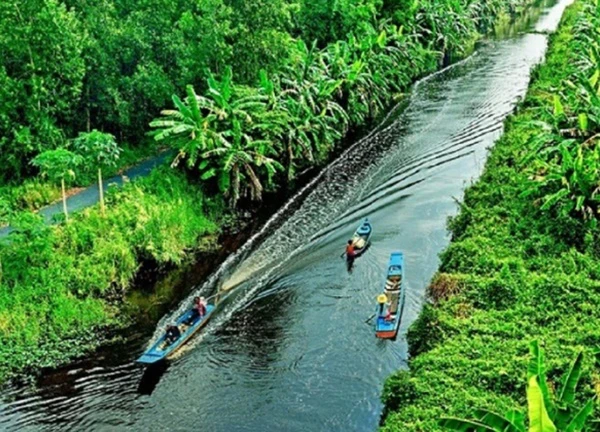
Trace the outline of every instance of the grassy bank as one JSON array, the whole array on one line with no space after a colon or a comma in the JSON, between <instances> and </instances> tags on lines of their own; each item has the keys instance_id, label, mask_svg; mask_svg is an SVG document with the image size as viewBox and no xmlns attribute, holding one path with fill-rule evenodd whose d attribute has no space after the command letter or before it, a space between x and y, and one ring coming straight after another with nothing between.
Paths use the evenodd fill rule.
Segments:
<instances>
[{"instance_id":1,"label":"grassy bank","mask_svg":"<svg viewBox=\"0 0 600 432\"><path fill-rule=\"evenodd\" d=\"M556 379L580 349L586 352L580 398L598 393L598 377L593 367L593 354L600 346L600 274L597 219L597 188L600 184L597 134L600 129L596 114L598 107L598 28L600 12L594 0L580 0L566 12L558 32L552 36L546 62L535 70L528 94L516 113L507 120L505 133L492 150L483 175L477 183L467 189L459 214L448 223L453 241L441 256L441 265L428 290L429 302L407 333L411 357L409 371L399 371L387 380L384 391L385 415L382 426L383 431L439 431L438 421L443 415L473 418L475 410L483 408L502 413L525 406L528 343L537 338L545 347L551 388L556 388Z\"/></svg>"},{"instance_id":2,"label":"grassy bank","mask_svg":"<svg viewBox=\"0 0 600 432\"><path fill-rule=\"evenodd\" d=\"M260 198L264 192L294 180L298 171L324 163L350 130L355 130L375 119L418 78L435 70L453 58L465 55L482 34L492 30L498 15L516 15L528 1L489 0L470 3L430 0L407 5L384 1L366 0L359 2L339 2L337 10L324 12L283 1L275 2L294 7L298 27L285 35L281 24L269 29L269 23L247 40L241 38L231 45L238 49L250 40L283 55L275 61L265 58L265 70L256 77L256 61L265 54L254 49L232 60L233 68L224 57L217 62L220 73L192 73L191 64L177 81L196 84L198 95L190 85L185 100L174 98L175 108L153 123L160 137L174 147L189 166L185 176L165 169L110 196L105 217L95 208L82 212L69 224L46 228L26 212L15 217L16 232L8 245L0 245L0 259L3 267L0 295L0 375L56 364L88 349L99 329L123 324L122 299L141 262L150 260L159 264L179 264L191 250L215 245L210 241L219 230L226 198L234 207L238 200ZM106 107L95 106L79 91L76 105L84 112L111 112L109 124L92 125L109 131L120 124L107 98L100 99ZM154 25L138 26L134 19L164 18L160 7L131 16L127 28L153 38ZM143 100L159 88L161 95L151 105L164 104L164 89L171 93L174 87L168 77L151 75L154 85L144 85ZM160 39L164 53L177 46L179 56L166 55L160 59L176 59L179 65L198 54L187 49L193 46ZM240 27L258 12L242 15L251 2L232 2L222 13L233 13ZM104 9L67 10L54 1L48 3L66 19L104 13ZM24 176L29 173L28 158L36 152L62 145L63 139L14 158ZM118 109L137 110L136 126L149 115L145 103L133 97L130 105L120 104ZM188 29L203 23L193 20L202 1L185 13ZM321 20L322 28L302 28L305 17L308 24ZM159 63L136 73L158 71ZM75 124L66 129L68 136L80 128ZM187 3L172 7L185 9ZM10 147L10 139L0 143ZM202 190L211 191L207 199ZM182 12L170 10L176 17ZM94 49L102 48L102 39Z\"/></svg>"},{"instance_id":3,"label":"grassy bank","mask_svg":"<svg viewBox=\"0 0 600 432\"><path fill-rule=\"evenodd\" d=\"M160 266L181 264L190 251L207 250L215 247L224 208L222 200L206 198L198 186L190 184L183 174L179 174L168 168L154 170L152 175L108 196L106 217L102 217L97 207L80 212L69 224L47 227L33 214L22 214L16 222L17 231L11 235L10 243L0 245L0 341L0 379L12 371L56 365L98 343L98 330L105 327L126 324L129 318L120 313L123 294L129 288L141 262L153 262Z\"/></svg>"}]
</instances>

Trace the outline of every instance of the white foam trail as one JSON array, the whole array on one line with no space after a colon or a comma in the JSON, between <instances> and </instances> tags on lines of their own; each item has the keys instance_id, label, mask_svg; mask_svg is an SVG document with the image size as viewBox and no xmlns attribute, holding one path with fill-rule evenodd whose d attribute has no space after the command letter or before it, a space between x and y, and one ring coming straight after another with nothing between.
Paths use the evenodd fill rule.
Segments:
<instances>
[{"instance_id":1,"label":"white foam trail","mask_svg":"<svg viewBox=\"0 0 600 432\"><path fill-rule=\"evenodd\" d=\"M164 316L159 322L153 336L148 343L148 347L163 334L166 324L182 314L188 309L192 298L214 288L227 271L231 268L264 236L268 233L295 204L325 176L340 165L345 163L353 151L371 139L376 135L385 133L396 125L395 121L386 126L382 127L405 101L394 106L376 128L342 152L340 156L329 165L323 169L309 182L295 194L264 224L262 228L249 239L235 252L227 258L203 284L195 288L189 296L181 302L178 308L173 312ZM453 69L461 66L477 57L478 53L476 50L472 55L460 61L433 73L417 81L413 86L407 106L412 105L419 94L420 87L425 83ZM222 286L227 291L241 284L269 264L262 261L261 266L243 266L223 282ZM285 258L259 278L254 287L259 288L264 281L297 253L307 245L301 244L288 253ZM211 329L215 329L217 323L221 323L232 316L234 308L224 315L217 321L213 320L213 325L209 325L202 333L209 334ZM246 296L236 303L241 304L246 297L251 298L256 289L251 289Z\"/></svg>"}]
</instances>

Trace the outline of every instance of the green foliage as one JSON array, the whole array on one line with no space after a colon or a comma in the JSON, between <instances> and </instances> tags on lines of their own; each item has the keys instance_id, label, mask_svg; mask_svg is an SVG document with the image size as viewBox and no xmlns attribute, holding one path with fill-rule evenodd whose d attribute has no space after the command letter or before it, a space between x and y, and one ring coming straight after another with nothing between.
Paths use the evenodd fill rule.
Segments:
<instances>
[{"instance_id":1,"label":"green foliage","mask_svg":"<svg viewBox=\"0 0 600 432\"><path fill-rule=\"evenodd\" d=\"M175 106L150 124L157 130L156 138L174 147L193 175L188 181L203 180L209 190L220 188L234 207L241 198L260 199L264 191L296 178L296 172L325 162L347 132L377 118L418 78L437 69L442 60L467 53L479 32L488 30L499 14L516 9L529 0L441 1L338 0L334 1L150 0L33 0L25 2L11 0L0 4L0 144L1 180L18 182L36 166L54 180L75 172L76 159L62 149L67 139L86 131L74 140L74 149L89 158L87 167L115 169L116 141L139 146L119 160L124 165L135 160L149 122L172 100ZM75 217L73 223L47 230L13 210L30 205L36 208L52 199L45 183L36 182L23 192L19 186L0 196L0 221L14 217L17 230L9 244L0 246L0 262L12 261L0 283L0 337L0 376L7 370L58 362L81 350L73 334L92 335L100 325L114 325L116 310L110 301L121 298L142 259L160 263L180 263L205 233L208 243L217 229L214 220L224 211L220 199L206 200L183 176L162 172L107 197L111 207L104 218L93 208ZM455 333L455 325L446 325L447 316L432 317L420 334ZM82 185L91 183L89 168L77 174ZM435 350L439 346L423 342L422 350ZM579 122L593 125L593 115ZM39 315L40 319L32 322L25 317ZM491 385L507 385L490 379Z\"/></svg>"},{"instance_id":2,"label":"green foliage","mask_svg":"<svg viewBox=\"0 0 600 432\"><path fill-rule=\"evenodd\" d=\"M42 177L46 177L55 182L75 178L75 171L83 162L83 157L63 148L60 148L55 150L49 150L42 153L37 156L31 162L31 164L39 169Z\"/></svg>"},{"instance_id":3,"label":"green foliage","mask_svg":"<svg viewBox=\"0 0 600 432\"><path fill-rule=\"evenodd\" d=\"M468 51L467 47L480 33L473 19L490 11L485 8L468 10L456 2L427 2L415 18L404 14L404 22L378 18L378 11L391 16L398 7L378 1L367 0L356 3L341 0L332 3L302 2L299 9L280 7L286 13L292 10L294 21L306 31L304 37L325 40L327 44L309 43L304 39L287 39L285 53L278 68L261 67L256 86L234 83L233 72L237 72L242 84L248 81L248 74L238 67L226 68L219 79L209 73L205 91L199 95L189 86L185 101L174 95L175 110L163 110L163 116L149 124L159 130L154 134L157 140L167 142L179 151L178 159L186 158L188 166L199 167L202 180L217 178L221 190L227 192L234 207L241 195L259 200L265 185L272 187L283 181L292 181L299 169L308 168L325 161L348 130L360 127L376 118L418 77L437 68L440 53L463 55ZM257 4L232 2L235 16L241 10L256 13ZM285 166L286 178L274 177ZM279 28L277 23L288 19L274 20L271 28ZM501 10L502 2L498 1L495 10ZM244 40L252 40L259 31ZM245 48L244 56L253 51Z\"/></svg>"},{"instance_id":4,"label":"green foliage","mask_svg":"<svg viewBox=\"0 0 600 432\"><path fill-rule=\"evenodd\" d=\"M485 410L481 410L476 414L477 420L467 420L450 417L443 417L440 422L440 426L447 430L470 432L486 431L507 432L554 432L558 431L569 432L591 430L592 426L587 421L593 410L594 397L581 408L574 406L575 394L581 373L583 354L579 353L561 380L561 387L555 395L548 389L543 353L537 341L533 341L530 346L531 358L529 362L527 377L528 382L527 389L528 420L529 428L525 427L524 416L520 411L511 410L504 416Z\"/></svg>"},{"instance_id":5,"label":"green foliage","mask_svg":"<svg viewBox=\"0 0 600 432\"><path fill-rule=\"evenodd\" d=\"M95 130L85 133L80 133L78 137L73 140L73 150L84 158L88 169L104 168L115 167L119 159L121 151L113 135Z\"/></svg>"},{"instance_id":6,"label":"green foliage","mask_svg":"<svg viewBox=\"0 0 600 432\"><path fill-rule=\"evenodd\" d=\"M111 205L103 218L97 208L90 208L75 216L70 224L49 227L43 224L39 216L29 213L19 213L10 223L15 229L9 241L0 243L0 262L4 264L0 281L0 338L3 342L0 346L0 375L35 366L50 366L77 354L94 342L91 338L86 344L86 338L102 327L122 324L125 319L113 305L129 288L140 262L153 261L159 266L181 264L190 250L214 247L214 242L207 241L218 232L218 218L224 206L218 201L208 200L197 187L190 185L184 176L162 168L141 181L127 185L124 189L109 194L108 199ZM84 344L66 348L67 342L75 339Z\"/></svg>"},{"instance_id":7,"label":"green foliage","mask_svg":"<svg viewBox=\"0 0 600 432\"><path fill-rule=\"evenodd\" d=\"M411 356L416 356L422 353L432 350L437 344L441 342L448 333L451 332L451 328L447 326L441 318L438 310L433 305L425 304L419 316L410 328L407 334L407 338L409 345L409 351Z\"/></svg>"},{"instance_id":8,"label":"green foliage","mask_svg":"<svg viewBox=\"0 0 600 432\"><path fill-rule=\"evenodd\" d=\"M11 180L29 170L28 161L45 149L52 149L64 143L64 137L71 132L63 129L63 125L70 122L77 114L75 103L82 94L85 71L85 63L82 55L86 41L85 32L73 11L69 11L63 3L57 0L30 0L26 1L3 1L0 7L0 87L0 164L3 168L0 172L0 179Z\"/></svg>"},{"instance_id":9,"label":"green foliage","mask_svg":"<svg viewBox=\"0 0 600 432\"><path fill-rule=\"evenodd\" d=\"M542 210L559 212L565 216L581 217L594 225L599 214L600 166L600 155L596 146L600 131L600 54L600 14L595 5L586 2L581 13L586 15L586 20L581 19L575 26L576 31L570 43L571 56L578 67L557 79L559 91L552 94L552 105L547 107L541 120L547 124L545 133L531 138L535 143L532 151L522 162L531 165L529 171L533 180L524 195L532 195L542 201Z\"/></svg>"},{"instance_id":10,"label":"green foliage","mask_svg":"<svg viewBox=\"0 0 600 432\"><path fill-rule=\"evenodd\" d=\"M411 380L410 373L404 370L400 370L388 378L385 383L382 394L382 401L384 404L384 410L383 417L388 413L386 412L397 410L402 403L412 403L418 394L414 384Z\"/></svg>"},{"instance_id":11,"label":"green foliage","mask_svg":"<svg viewBox=\"0 0 600 432\"><path fill-rule=\"evenodd\" d=\"M594 0L582 0L567 9L559 30L551 39L546 62L534 71L531 87L518 112L507 120L504 134L492 149L483 174L479 181L466 190L460 214L451 221L452 242L441 257L441 271L445 275L430 292L436 305L427 305L408 333L411 358L408 378L417 392L405 400L400 395L383 420L382 431L437 432L442 430L438 422L441 417L476 418L469 423L451 422L461 430L512 430L506 421L513 423L517 430L526 430L523 410L518 415L514 408L525 406L528 398L535 410L539 430L552 430L549 419L557 430L596 430L599 417L592 400L598 393L596 368L592 364L600 339L597 323L600 318L600 250L596 247L600 232L597 226L583 220L581 211L561 212L560 206L567 205L568 197L547 209L542 209L544 193L528 193L541 166L534 158L561 157L558 152L543 153L560 141L571 140L575 149L590 138L575 136L563 137L553 124L552 116L565 110L556 124L563 130L566 122L582 123L570 108L581 92L567 83L586 64L579 62L581 52L573 48L573 40L580 37L594 21L597 11ZM534 346L529 357L527 342L531 340L544 340L547 357L542 359L540 347ZM582 151L592 153L594 145L591 140ZM588 137L593 133L593 121L587 120ZM523 372L529 363L529 376L524 381ZM543 162L555 164L560 159L548 159ZM561 94L559 106L555 94Z\"/></svg>"}]
</instances>

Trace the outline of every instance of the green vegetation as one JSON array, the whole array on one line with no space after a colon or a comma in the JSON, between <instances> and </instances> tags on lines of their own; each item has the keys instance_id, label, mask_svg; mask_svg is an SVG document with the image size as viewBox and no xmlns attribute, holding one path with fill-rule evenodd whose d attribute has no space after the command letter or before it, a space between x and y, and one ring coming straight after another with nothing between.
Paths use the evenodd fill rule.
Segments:
<instances>
[{"instance_id":1,"label":"green vegetation","mask_svg":"<svg viewBox=\"0 0 600 432\"><path fill-rule=\"evenodd\" d=\"M210 90L208 83L213 74L223 81L231 69L235 83L257 92L261 82L261 69L275 82L274 94L284 102L287 98L279 90L302 88L304 95L295 94L296 102L315 91L336 92L335 100L349 110L352 122L366 114L372 116L399 91L419 76L435 69L439 61L467 52L478 35L491 29L498 15L518 13L527 0L441 1L337 0L333 2L309 0L196 0L188 1L146 0L118 1L29 0L23 1L10 0L0 6L0 113L0 181L16 181L35 173L29 162L41 152L63 146L80 132L95 129L115 135L118 142L141 143L148 124L168 104L172 94L182 94L190 84L202 95ZM314 106L309 98L301 107L289 106L291 110L312 108L311 118L324 114L316 109L332 98L333 94L317 94L323 101ZM333 89L322 87L324 77L337 83ZM309 129L309 120L295 112L305 129Z\"/></svg>"},{"instance_id":2,"label":"green vegetation","mask_svg":"<svg viewBox=\"0 0 600 432\"><path fill-rule=\"evenodd\" d=\"M55 150L48 150L40 154L32 160L32 164L40 169L42 177L48 177L52 181L60 181L63 203L63 208L65 219L68 222L68 213L66 199L66 195L65 178L75 179L75 171L79 165L83 163L83 157L63 148L59 148Z\"/></svg>"},{"instance_id":3,"label":"green vegetation","mask_svg":"<svg viewBox=\"0 0 600 432\"><path fill-rule=\"evenodd\" d=\"M590 399L598 394L599 375L593 366L594 353L600 346L600 274L596 198L599 185L597 149L598 132L596 92L598 62L597 49L600 9L595 0L581 0L567 10L559 31L552 37L546 63L535 70L529 93L514 115L506 121L506 132L493 149L481 179L467 190L459 215L449 222L453 242L441 256L441 266L428 291L430 300L408 333L411 358L409 371L400 371L388 379L383 396L386 410L382 425L383 431L442 431L439 421L441 417L470 418L481 409L487 412L509 413L526 404L525 394L535 392L522 373L527 364L528 340L542 340L548 354L549 382L556 382L556 373L570 370L568 361L581 351L585 354L580 361L582 383L575 398L566 401L542 376L538 382L549 418L554 425L528 430L597 430L598 409L585 426L568 429L556 415L572 405L591 412Z\"/></svg>"},{"instance_id":4,"label":"green vegetation","mask_svg":"<svg viewBox=\"0 0 600 432\"><path fill-rule=\"evenodd\" d=\"M455 2L415 2L408 6L415 14L410 16L400 12L401 5L375 3L354 5L339 2L350 18L363 17L363 21L348 28L342 38L319 47L319 41L331 39L335 27L319 30L314 44L301 39L293 40L286 49L287 57L273 74L262 68L254 80L242 79L240 84L235 82L233 68L226 68L219 78L209 73L203 92L199 96L193 86L188 86L185 100L173 96L174 110L162 111L163 117L151 122L157 140L166 142L178 150L177 163L184 158L189 168L197 168L203 180L214 179L220 191L228 195L234 208L241 196L259 200L264 190L294 179L297 172L325 161L348 130L359 128L375 118L417 78L436 69L443 61L466 54L480 33L492 27L495 12L505 12L516 5L496 1L465 5ZM329 5L325 10L335 16ZM315 12L301 9L311 15Z\"/></svg>"},{"instance_id":5,"label":"green vegetation","mask_svg":"<svg viewBox=\"0 0 600 432\"><path fill-rule=\"evenodd\" d=\"M87 158L87 162L86 167L97 167L99 194L101 214L105 216L105 208L102 172L102 168L114 168L118 162L120 154L120 149L113 135L94 130L88 133L81 133L73 142L75 150L80 154Z\"/></svg>"},{"instance_id":6,"label":"green vegetation","mask_svg":"<svg viewBox=\"0 0 600 432\"><path fill-rule=\"evenodd\" d=\"M98 208L88 209L76 215L70 223L54 227L47 227L34 215L23 213L15 223L18 232L11 236L11 242L0 247L0 358L0 378L10 371L31 367L48 366L61 362L80 351L82 341L88 338L86 346L91 344L93 331L103 326L123 324L125 318L119 315L118 301L129 286L141 262L150 260L160 265L181 264L190 250L214 248L223 206L218 200L204 198L199 188L189 184L185 177L166 168L154 172L150 177L108 195L108 206L104 218Z\"/></svg>"},{"instance_id":7,"label":"green vegetation","mask_svg":"<svg viewBox=\"0 0 600 432\"><path fill-rule=\"evenodd\" d=\"M142 261L179 264L190 251L211 245L227 202L234 207L244 200L260 200L264 193L295 179L297 171L325 162L345 135L381 115L384 108L401 96L414 80L467 53L481 34L492 29L497 19L519 13L529 0L433 0L393 2L388 0L255 0L101 0L92 2L77 0L13 0L0 3L0 177L0 225L9 219L17 230L7 244L0 244L0 341L0 375L59 362L81 351L99 328L122 324L122 298ZM109 174L105 170L127 165L127 151L120 152L116 143L130 143L131 155L147 152L147 132L178 151L174 164L185 161L186 171L180 175L166 169L107 197L107 205L72 216L69 224L46 228L33 215L19 210L37 208L59 197L59 188L32 178L41 172L63 185L75 176L77 184L89 184Z\"/></svg>"},{"instance_id":8,"label":"green vegetation","mask_svg":"<svg viewBox=\"0 0 600 432\"><path fill-rule=\"evenodd\" d=\"M528 423L530 432L554 432L558 430L568 432L582 431L586 426L586 422L594 409L595 397L589 399L583 407L575 406L576 390L580 380L583 355L580 351L574 361L561 379L561 388L555 393L548 387L543 351L535 340L530 346L531 356L528 367L527 382ZM524 413L518 410L511 410L505 416L486 410L478 410L476 420L466 420L449 417L443 418L440 422L441 427L449 430L465 432L471 430L497 432L526 432Z\"/></svg>"},{"instance_id":9,"label":"green vegetation","mask_svg":"<svg viewBox=\"0 0 600 432\"><path fill-rule=\"evenodd\" d=\"M19 185L11 184L0 186L0 226L6 225L15 214L24 211L36 211L44 206L59 200L61 196L60 184L41 177L28 178ZM115 175L122 170L145 158L156 154L158 148L152 141L142 147L134 147L127 145L120 147L119 159L115 166L108 166L102 169L102 173L105 178ZM67 178L67 187L79 188L87 186L96 181L98 165L89 159L88 155L84 153L85 159L83 163L74 170L75 176ZM72 150L78 154L81 152L74 149Z\"/></svg>"}]
</instances>

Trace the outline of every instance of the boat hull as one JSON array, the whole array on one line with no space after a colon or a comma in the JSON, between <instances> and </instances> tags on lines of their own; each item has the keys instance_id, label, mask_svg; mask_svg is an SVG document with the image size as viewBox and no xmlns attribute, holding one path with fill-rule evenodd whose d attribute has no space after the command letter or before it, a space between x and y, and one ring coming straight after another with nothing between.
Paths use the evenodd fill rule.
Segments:
<instances>
[{"instance_id":1,"label":"boat hull","mask_svg":"<svg viewBox=\"0 0 600 432\"><path fill-rule=\"evenodd\" d=\"M371 223L366 219L357 229L353 235L352 240L355 246L355 250L354 255L350 258L355 258L360 256L367 250L370 245L371 238L373 231Z\"/></svg>"},{"instance_id":2,"label":"boat hull","mask_svg":"<svg viewBox=\"0 0 600 432\"><path fill-rule=\"evenodd\" d=\"M176 325L183 329L179 338L171 344L166 345L166 336L164 335L156 342L141 356L135 361L138 363L148 365L160 362L172 357L185 343L203 327L205 326L215 309L215 305L206 305L206 313L202 318L197 320L190 324L189 323L192 313L190 309L178 318Z\"/></svg>"},{"instance_id":3,"label":"boat hull","mask_svg":"<svg viewBox=\"0 0 600 432\"><path fill-rule=\"evenodd\" d=\"M388 322L383 318L379 317L377 321L375 331L376 333L376 337L384 339L392 339L396 337L398 332L399 326L401 320L401 316L397 316L394 321Z\"/></svg>"},{"instance_id":4,"label":"boat hull","mask_svg":"<svg viewBox=\"0 0 600 432\"><path fill-rule=\"evenodd\" d=\"M395 339L397 335L403 315L405 300L405 290L406 284L404 280L404 255L400 252L393 252L390 257L386 282L386 286L382 295L383 300L376 307L375 335L379 338L384 339ZM386 303L390 315L390 319L386 321L384 312L386 307Z\"/></svg>"}]
</instances>

